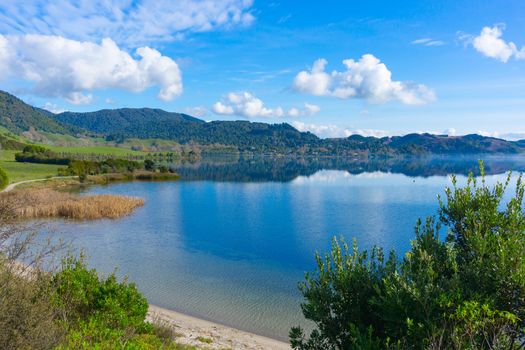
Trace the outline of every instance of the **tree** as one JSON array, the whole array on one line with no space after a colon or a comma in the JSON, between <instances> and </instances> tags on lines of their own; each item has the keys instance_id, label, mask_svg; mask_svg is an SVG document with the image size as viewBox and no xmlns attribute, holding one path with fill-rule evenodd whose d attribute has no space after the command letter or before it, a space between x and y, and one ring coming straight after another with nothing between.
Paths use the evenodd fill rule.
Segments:
<instances>
[{"instance_id":1,"label":"tree","mask_svg":"<svg viewBox=\"0 0 525 350\"><path fill-rule=\"evenodd\" d=\"M144 162L144 166L145 170L152 171L155 169L155 163L154 161L150 159L146 159Z\"/></svg>"},{"instance_id":2,"label":"tree","mask_svg":"<svg viewBox=\"0 0 525 350\"><path fill-rule=\"evenodd\" d=\"M345 243L334 240L331 253L324 256L317 255L317 272L307 275L300 288L305 298L302 308L304 316L315 323L316 327L308 338L300 327L295 327L289 332L293 349L519 349L525 347L525 218L523 210L525 187L520 177L517 181L515 195L509 200L503 200L511 179L510 173L506 182L490 187L486 183L481 163L481 178L477 179L471 173L464 187L459 187L456 178L452 178L452 187L446 189L437 217L431 217L417 223L410 251L400 260L393 251L386 258L381 248L374 247L369 251L359 251L355 240L351 250ZM446 237L443 241L439 236L442 226L448 227Z\"/></svg>"}]
</instances>

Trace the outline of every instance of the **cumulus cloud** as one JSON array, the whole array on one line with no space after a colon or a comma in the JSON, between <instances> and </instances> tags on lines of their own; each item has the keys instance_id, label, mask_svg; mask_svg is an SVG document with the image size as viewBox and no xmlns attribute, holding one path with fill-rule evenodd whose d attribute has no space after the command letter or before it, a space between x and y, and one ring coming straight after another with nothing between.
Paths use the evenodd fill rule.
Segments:
<instances>
[{"instance_id":1,"label":"cumulus cloud","mask_svg":"<svg viewBox=\"0 0 525 350\"><path fill-rule=\"evenodd\" d=\"M478 134L482 136L498 138L507 140L511 141L524 140L525 138L525 132L503 132L493 131L489 132L480 130L480 131L475 132Z\"/></svg>"},{"instance_id":2,"label":"cumulus cloud","mask_svg":"<svg viewBox=\"0 0 525 350\"><path fill-rule=\"evenodd\" d=\"M445 130L444 130L443 134L450 136L456 136L457 134L457 130L454 128L449 128Z\"/></svg>"},{"instance_id":3,"label":"cumulus cloud","mask_svg":"<svg viewBox=\"0 0 525 350\"><path fill-rule=\"evenodd\" d=\"M177 40L189 32L201 32L249 25L255 20L251 12L253 0L141 0L137 1L125 0L100 0L82 1L60 0L42 0L22 1L1 1L0 6L0 32L12 34L31 34L60 35L77 40L96 41L109 36L119 44L138 45L155 41L168 41Z\"/></svg>"},{"instance_id":4,"label":"cumulus cloud","mask_svg":"<svg viewBox=\"0 0 525 350\"><path fill-rule=\"evenodd\" d=\"M320 112L320 107L316 105L307 103L305 103L304 108L305 106L305 110L308 115L313 115L319 112Z\"/></svg>"},{"instance_id":5,"label":"cumulus cloud","mask_svg":"<svg viewBox=\"0 0 525 350\"><path fill-rule=\"evenodd\" d=\"M348 137L352 135L359 135L367 137L370 136L381 138L382 137L389 136L392 134L389 132L384 130L364 129L352 129L341 127L337 125L333 124L318 124L306 123L298 121L294 121L290 124L298 130L304 132L308 131L322 138L331 138Z\"/></svg>"},{"instance_id":6,"label":"cumulus cloud","mask_svg":"<svg viewBox=\"0 0 525 350\"><path fill-rule=\"evenodd\" d=\"M281 107L270 108L266 107L263 101L251 93L249 92L241 92L237 93L231 92L220 101L216 102L213 106L213 110L216 114L227 115L235 115L249 118L266 117L270 118L275 117L296 117L306 115L312 115L318 113L321 108L315 105L306 103L303 109L301 109L294 107L286 111Z\"/></svg>"},{"instance_id":7,"label":"cumulus cloud","mask_svg":"<svg viewBox=\"0 0 525 350\"><path fill-rule=\"evenodd\" d=\"M58 106L58 105L48 102L46 102L42 108L56 114L62 113L66 111L67 110L63 108Z\"/></svg>"},{"instance_id":8,"label":"cumulus cloud","mask_svg":"<svg viewBox=\"0 0 525 350\"><path fill-rule=\"evenodd\" d=\"M158 51L147 47L138 48L133 56L123 50L111 39L103 39L101 43L83 42L67 39L60 36L28 35L0 35L0 79L11 76L33 82L33 92L39 95L61 97L74 104L88 104L93 100L92 90L113 88L136 92L140 92L152 86L160 87L158 97L165 101L171 100L183 92L181 72L176 62Z\"/></svg>"},{"instance_id":9,"label":"cumulus cloud","mask_svg":"<svg viewBox=\"0 0 525 350\"><path fill-rule=\"evenodd\" d=\"M411 44L417 45L430 46L440 46L445 45L445 42L443 41L431 38L420 38L422 39L417 39L411 42Z\"/></svg>"},{"instance_id":10,"label":"cumulus cloud","mask_svg":"<svg viewBox=\"0 0 525 350\"><path fill-rule=\"evenodd\" d=\"M334 96L342 99L357 98L362 98L374 103L384 103L391 100L397 100L404 104L413 105L423 104L435 100L435 93L424 85L408 82L394 81L391 77L392 73L388 69L381 61L371 54L365 54L359 60L347 59L343 61L346 70L339 72L334 70L330 73L326 72L327 61L322 58L315 61L310 71L302 71L296 75L293 84L294 89L299 92L321 96Z\"/></svg>"},{"instance_id":11,"label":"cumulus cloud","mask_svg":"<svg viewBox=\"0 0 525 350\"><path fill-rule=\"evenodd\" d=\"M195 107L189 107L185 109L186 113L192 116L197 117L202 117L208 114L208 109L202 106L199 106Z\"/></svg>"},{"instance_id":12,"label":"cumulus cloud","mask_svg":"<svg viewBox=\"0 0 525 350\"><path fill-rule=\"evenodd\" d=\"M480 35L473 38L472 43L473 47L479 52L488 57L497 59L505 63L512 57L516 59L525 59L525 47L518 48L513 42L507 42L501 38L505 27L504 25L496 25L493 27L484 27L481 32Z\"/></svg>"}]
</instances>

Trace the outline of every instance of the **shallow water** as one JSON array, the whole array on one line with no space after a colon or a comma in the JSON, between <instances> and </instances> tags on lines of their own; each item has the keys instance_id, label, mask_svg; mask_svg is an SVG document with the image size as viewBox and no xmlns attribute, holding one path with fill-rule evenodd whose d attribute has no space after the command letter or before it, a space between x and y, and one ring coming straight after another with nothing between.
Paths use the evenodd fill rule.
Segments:
<instances>
[{"instance_id":1,"label":"shallow water","mask_svg":"<svg viewBox=\"0 0 525 350\"><path fill-rule=\"evenodd\" d=\"M344 163L334 164L281 160L218 162L180 165L179 170L185 180L174 182L135 182L88 188L85 193L113 193L143 197L147 204L130 216L119 220L56 223L59 236L73 241L74 246L85 249L91 265L104 272L111 272L118 266L118 275L128 275L153 304L278 339L286 339L290 326L303 323L299 305L301 298L296 284L303 279L304 272L314 269L314 253L328 251L332 236L344 236L348 242L355 237L362 248L379 245L402 254L408 249L416 219L435 214L438 206L437 197L450 182L447 172L460 173L460 181L465 181L464 173L476 168L476 160L446 160L383 165L363 164L355 166ZM489 183L505 179L504 170L511 169L522 170L523 161L519 158L511 161L504 159L486 162Z\"/></svg>"}]
</instances>

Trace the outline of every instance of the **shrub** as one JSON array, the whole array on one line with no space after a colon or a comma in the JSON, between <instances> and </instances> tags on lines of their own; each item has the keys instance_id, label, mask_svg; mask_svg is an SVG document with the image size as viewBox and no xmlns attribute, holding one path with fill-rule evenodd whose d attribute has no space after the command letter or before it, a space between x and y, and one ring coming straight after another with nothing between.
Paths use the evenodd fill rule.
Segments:
<instances>
[{"instance_id":1,"label":"shrub","mask_svg":"<svg viewBox=\"0 0 525 350\"><path fill-rule=\"evenodd\" d=\"M0 190L4 189L9 183L9 179L7 174L1 167L0 170Z\"/></svg>"},{"instance_id":2,"label":"shrub","mask_svg":"<svg viewBox=\"0 0 525 350\"><path fill-rule=\"evenodd\" d=\"M392 251L387 259L380 248L360 252L355 241L351 249L343 242L334 241L331 253L323 257L317 255L317 272L307 275L300 288L305 298L302 308L305 317L315 322L316 328L308 338L300 327L293 327L290 333L292 347L297 349L517 349L524 346L525 334L525 218L523 210L524 183L518 179L514 197L505 204L502 199L510 180L510 175L505 183L498 183L492 188L485 183L483 169L481 164L481 180L470 175L465 187L459 187L454 177L451 188L447 188L445 201L440 201L439 218L428 218L423 224L420 220L416 226L416 234L409 251L401 261ZM442 224L448 228L446 239L440 241L439 234Z\"/></svg>"},{"instance_id":3,"label":"shrub","mask_svg":"<svg viewBox=\"0 0 525 350\"><path fill-rule=\"evenodd\" d=\"M0 257L0 349L6 350L27 349L49 349L61 342L65 334L64 329L55 321L55 310L50 299L49 280L45 275L34 275L30 278L22 278L13 268L7 260Z\"/></svg>"},{"instance_id":4,"label":"shrub","mask_svg":"<svg viewBox=\"0 0 525 350\"><path fill-rule=\"evenodd\" d=\"M38 163L45 164L68 165L71 161L70 159L61 157L56 153L44 147L36 145L29 145L24 147L22 152L15 154L15 159L17 162Z\"/></svg>"},{"instance_id":5,"label":"shrub","mask_svg":"<svg viewBox=\"0 0 525 350\"><path fill-rule=\"evenodd\" d=\"M44 263L49 268L55 255L61 248L60 244L48 244L35 238L39 227L34 225L29 226L18 220L17 209L27 204L27 198L16 198L9 193L0 197L0 349L156 349L190 349L190 347L179 346L172 341L172 334L167 326L151 324L145 321L148 305L146 300L133 283L118 281L114 273L102 279L94 269L88 269L82 259L68 258L64 261L60 270L43 270ZM18 261L24 261L27 265Z\"/></svg>"},{"instance_id":6,"label":"shrub","mask_svg":"<svg viewBox=\"0 0 525 350\"><path fill-rule=\"evenodd\" d=\"M87 269L83 261L69 258L65 260L63 268L52 278L57 294L57 303L63 318L74 321L93 320L113 329L125 330L130 329L140 329L146 325L144 321L148 308L148 304L146 300L137 289L135 285L126 281L118 282L114 273L104 279L100 278L94 269Z\"/></svg>"}]
</instances>

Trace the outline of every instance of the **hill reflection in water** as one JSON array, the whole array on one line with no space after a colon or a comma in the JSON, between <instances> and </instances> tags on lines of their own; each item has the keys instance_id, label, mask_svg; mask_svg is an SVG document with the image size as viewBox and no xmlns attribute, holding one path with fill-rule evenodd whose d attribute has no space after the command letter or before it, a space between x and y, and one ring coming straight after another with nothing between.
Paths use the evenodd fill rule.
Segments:
<instances>
[{"instance_id":1,"label":"hill reflection in water","mask_svg":"<svg viewBox=\"0 0 525 350\"><path fill-rule=\"evenodd\" d=\"M321 170L334 170L345 171L351 174L374 173L379 172L384 173L401 174L412 177L447 176L451 174L466 175L472 172L476 175L480 174L479 161L483 161L486 175L502 174L511 170L517 172L525 172L525 157L520 156L506 157L479 155L481 156L456 157L395 158L366 160L343 158L316 158L312 157L304 158L238 157L221 157L205 158L199 161L175 164L175 168L184 180L207 180L233 182L289 182L300 176L309 176Z\"/></svg>"}]
</instances>

